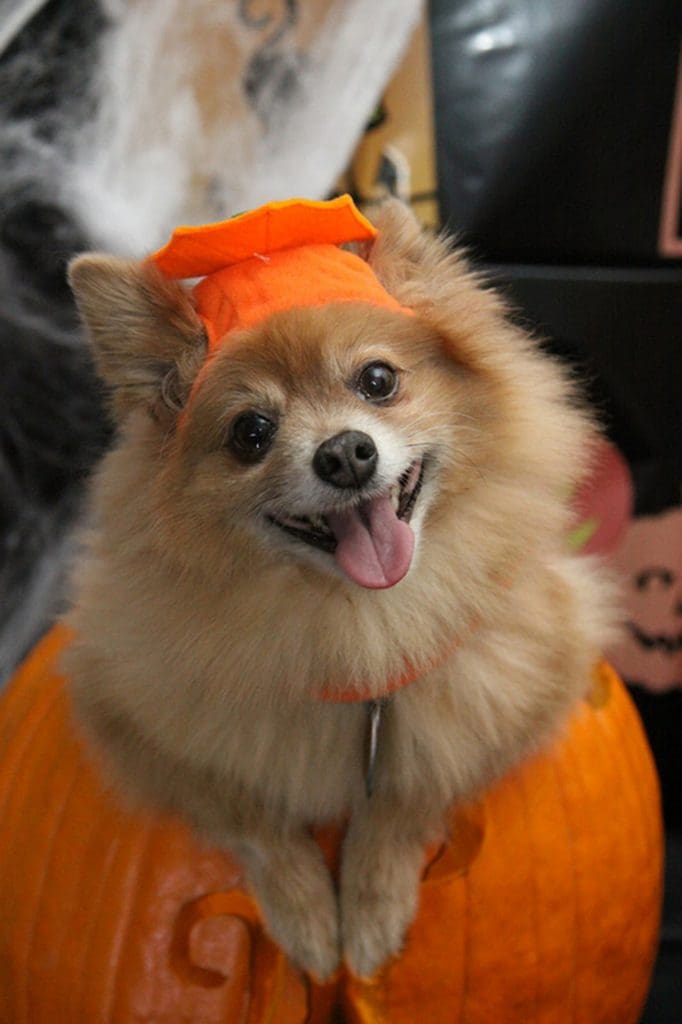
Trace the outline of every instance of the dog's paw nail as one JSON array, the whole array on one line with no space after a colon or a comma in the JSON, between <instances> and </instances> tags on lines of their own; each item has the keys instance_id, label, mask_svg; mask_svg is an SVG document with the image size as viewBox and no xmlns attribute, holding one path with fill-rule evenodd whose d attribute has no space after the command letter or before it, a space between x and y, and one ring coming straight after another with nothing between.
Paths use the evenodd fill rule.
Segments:
<instances>
[{"instance_id":1,"label":"dog's paw nail","mask_svg":"<svg viewBox=\"0 0 682 1024\"><path fill-rule=\"evenodd\" d=\"M290 957L297 967L309 975L315 982L324 983L330 980L339 969L341 956L339 946L331 939L325 942L307 943L300 942L295 950L290 950Z\"/></svg>"},{"instance_id":2,"label":"dog's paw nail","mask_svg":"<svg viewBox=\"0 0 682 1024\"><path fill-rule=\"evenodd\" d=\"M312 978L316 984L324 984L330 982L338 972L340 965L340 957L337 955L332 958L328 958L324 963L317 961L301 968Z\"/></svg>"},{"instance_id":3,"label":"dog's paw nail","mask_svg":"<svg viewBox=\"0 0 682 1024\"><path fill-rule=\"evenodd\" d=\"M345 957L346 963L352 974L361 979L368 980L373 978L389 965L391 961L400 951L400 946L394 949L376 949L359 948L347 950Z\"/></svg>"},{"instance_id":4,"label":"dog's paw nail","mask_svg":"<svg viewBox=\"0 0 682 1024\"><path fill-rule=\"evenodd\" d=\"M346 940L344 951L344 957L347 965L355 976L366 979L374 977L377 973L386 967L393 958L400 954L404 944L404 929L400 927L386 927L388 922L384 922L384 927L368 924L360 928Z\"/></svg>"},{"instance_id":5,"label":"dog's paw nail","mask_svg":"<svg viewBox=\"0 0 682 1024\"><path fill-rule=\"evenodd\" d=\"M270 934L280 946L290 961L297 967L316 981L323 982L328 981L340 967L341 951L336 914L323 915L318 905L317 912L311 908L311 913L297 916L293 914L282 922L274 935L271 929Z\"/></svg>"},{"instance_id":6,"label":"dog's paw nail","mask_svg":"<svg viewBox=\"0 0 682 1024\"><path fill-rule=\"evenodd\" d=\"M412 892L403 900L380 898L375 894L365 891L355 893L352 899L346 898L342 924L344 956L346 963L354 975L363 978L372 978L389 964L391 960L400 954L404 946L408 929L415 910Z\"/></svg>"}]
</instances>

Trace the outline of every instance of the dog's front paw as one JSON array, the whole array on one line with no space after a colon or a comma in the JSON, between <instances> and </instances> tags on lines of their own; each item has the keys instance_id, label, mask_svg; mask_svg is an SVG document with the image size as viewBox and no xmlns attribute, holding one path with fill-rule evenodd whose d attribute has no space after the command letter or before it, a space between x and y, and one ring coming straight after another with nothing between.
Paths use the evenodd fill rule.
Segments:
<instances>
[{"instance_id":1,"label":"dog's front paw","mask_svg":"<svg viewBox=\"0 0 682 1024\"><path fill-rule=\"evenodd\" d=\"M418 896L418 874L410 862L387 870L383 867L356 877L346 875L341 898L342 937L345 960L353 973L361 977L372 977L392 958L402 950L408 928L416 912Z\"/></svg>"},{"instance_id":2,"label":"dog's front paw","mask_svg":"<svg viewBox=\"0 0 682 1024\"><path fill-rule=\"evenodd\" d=\"M338 968L341 957L338 904L331 878L317 846L309 840L286 851L281 848L276 853L251 868L249 878L263 917L266 930L284 951L292 962L319 981L329 978Z\"/></svg>"},{"instance_id":3,"label":"dog's front paw","mask_svg":"<svg viewBox=\"0 0 682 1024\"><path fill-rule=\"evenodd\" d=\"M294 902L287 903L286 899L279 899L276 908L271 905L262 908L266 922L266 929L281 947L292 962L319 982L323 982L331 977L338 968L341 956L337 908L333 892L327 893L315 903L302 908Z\"/></svg>"}]
</instances>

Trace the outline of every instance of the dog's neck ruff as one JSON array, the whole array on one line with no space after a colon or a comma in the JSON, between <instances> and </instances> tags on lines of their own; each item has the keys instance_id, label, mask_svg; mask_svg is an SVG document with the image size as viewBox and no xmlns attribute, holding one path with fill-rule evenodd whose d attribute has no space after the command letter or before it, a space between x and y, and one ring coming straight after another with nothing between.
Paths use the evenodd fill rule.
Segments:
<instances>
[{"instance_id":1,"label":"dog's neck ruff","mask_svg":"<svg viewBox=\"0 0 682 1024\"><path fill-rule=\"evenodd\" d=\"M314 697L319 701L331 703L354 703L386 701L397 692L417 681L441 666L459 649L466 638L477 631L481 625L481 617L477 614L473 614L464 630L455 636L451 642L435 657L424 664L416 666L406 658L402 673L385 681L381 687L368 689L327 685L317 691ZM496 584L505 591L510 587L517 567L514 561L511 570L497 570L491 574L491 582Z\"/></svg>"},{"instance_id":2,"label":"dog's neck ruff","mask_svg":"<svg viewBox=\"0 0 682 1024\"><path fill-rule=\"evenodd\" d=\"M373 795L375 782L380 739L385 713L396 693L422 678L445 663L460 647L466 637L477 631L482 623L479 614L474 614L462 634L456 635L452 642L432 660L423 665L416 666L406 659L403 672L398 676L388 679L380 689L363 690L357 687L345 688L328 686L315 693L316 700L329 703L351 703L364 705L366 716L364 742L364 778L365 794L368 800ZM492 577L505 589L511 585L511 576L497 571Z\"/></svg>"},{"instance_id":3,"label":"dog's neck ruff","mask_svg":"<svg viewBox=\"0 0 682 1024\"><path fill-rule=\"evenodd\" d=\"M416 667L407 661L401 675L387 681L378 693L374 689L370 692L354 689L345 690L333 688L325 688L317 693L317 699L328 703L360 703L364 705L366 715L364 740L363 769L365 793L368 800L373 795L375 782L380 739L384 714L396 692L408 686L445 662L461 644L458 637L439 657L424 666ZM477 628L478 621L471 624Z\"/></svg>"},{"instance_id":4,"label":"dog's neck ruff","mask_svg":"<svg viewBox=\"0 0 682 1024\"><path fill-rule=\"evenodd\" d=\"M359 688L344 689L331 686L327 686L319 690L315 695L317 700L330 703L359 703L386 700L400 690L405 688L439 667L447 661L461 645L462 638L458 636L448 647L435 658L424 665L416 666L406 660L403 672L399 675L389 679L377 690L374 686L370 691ZM474 629L479 625L477 620L471 624L470 629Z\"/></svg>"}]
</instances>

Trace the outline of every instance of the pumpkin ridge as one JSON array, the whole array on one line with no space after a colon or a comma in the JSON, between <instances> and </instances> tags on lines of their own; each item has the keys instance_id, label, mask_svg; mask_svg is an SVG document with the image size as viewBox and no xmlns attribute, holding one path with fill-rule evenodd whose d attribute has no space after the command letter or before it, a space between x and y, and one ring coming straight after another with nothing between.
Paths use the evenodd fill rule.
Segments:
<instances>
[{"instance_id":1,"label":"pumpkin ridge","mask_svg":"<svg viewBox=\"0 0 682 1024\"><path fill-rule=\"evenodd\" d=\"M63 963L75 963L65 958L65 949L73 938L84 896L84 866L81 858L74 854L69 858L68 867L72 869L73 883L70 904L64 898L61 916L62 934L55 940L56 960L56 970L60 970ZM86 770L82 762L78 761L74 781L63 801L63 812L56 830L54 843L55 855L50 857L48 865L48 893L63 883L63 872L59 865L58 853L60 846L64 849L69 849L68 826L65 831L65 821L68 825L70 809L74 803L80 800L83 780L86 776ZM73 974L73 984L69 985L68 1004L69 1020L77 1009L79 982L81 990L83 981L81 972L77 967ZM80 835L90 836L94 822L87 821L87 832L79 830ZM82 936L78 930L78 944L83 948ZM44 947L39 945L38 957Z\"/></svg>"},{"instance_id":2,"label":"pumpkin ridge","mask_svg":"<svg viewBox=\"0 0 682 1024\"><path fill-rule=\"evenodd\" d=\"M577 961L575 900L554 902L563 878L573 872L573 854L569 856L567 839L570 834L563 796L558 793L556 762L560 754L547 753L536 765L532 780L526 772L524 778L527 800L530 845L536 860L537 869L532 875L536 894L538 949L542 954L543 969L537 972L536 991L538 995L536 1014L537 1024L551 1024L556 990L566 993L572 990ZM546 858L548 834L552 836L553 856L548 864ZM568 955L557 956L557 946L568 947ZM573 944L566 942L566 935L573 936ZM570 1012L575 1013L572 999Z\"/></svg>"},{"instance_id":3,"label":"pumpkin ridge","mask_svg":"<svg viewBox=\"0 0 682 1024\"><path fill-rule=\"evenodd\" d=\"M100 859L95 855L103 843L99 837L105 837L110 816L106 813L95 816L88 837L87 849L80 850L80 876L87 880L88 865L93 862L101 865L96 886L91 887L89 894L91 909L90 921L81 941L81 953L78 963L80 989L75 1005L80 1015L75 1018L100 1023L99 1007L92 1008L92 980L98 978L98 971L95 962L98 951L98 929L100 921L106 916L105 897L112 878L112 874L121 846L121 835L110 835L104 856ZM86 778L86 792L85 797L91 808L91 778Z\"/></svg>"},{"instance_id":4,"label":"pumpkin ridge","mask_svg":"<svg viewBox=\"0 0 682 1024\"><path fill-rule=\"evenodd\" d=\"M597 725L601 735L616 741L609 744L614 759L617 757L622 768L620 774L627 781L626 785L621 784L619 788L619 795L622 800L627 800L630 808L635 810L636 814L631 816L646 820L647 814L647 801L644 794L643 783L640 773L635 771L627 742L624 742L626 730L631 742L632 727L625 729L620 715L607 719L596 712L595 717ZM640 832L636 841L643 858L647 860L649 842L648 836ZM618 711L625 706L624 702L619 702Z\"/></svg>"},{"instance_id":5,"label":"pumpkin ridge","mask_svg":"<svg viewBox=\"0 0 682 1024\"><path fill-rule=\"evenodd\" d=\"M640 837L635 845L630 835L628 844L615 840L614 828L623 831L615 822L639 820L641 808L639 798L632 786L631 766L623 750L625 737L617 720L607 720L599 710L591 709L592 728L590 732L592 744L592 760L601 785L606 786L614 796L614 815L601 823L602 832L607 843L606 848L610 872L615 878L630 879L629 889L634 893L638 882L643 876L642 869L647 866L643 856L645 845ZM632 972L621 984L621 1004L623 1011L636 997L637 981ZM628 932L626 926L627 913L621 912L620 944L631 952L641 946L641 942ZM603 911L606 901L600 894Z\"/></svg>"},{"instance_id":6,"label":"pumpkin ridge","mask_svg":"<svg viewBox=\"0 0 682 1024\"><path fill-rule=\"evenodd\" d=\"M582 743L579 750L569 749L569 755L572 766L571 774L580 792L580 798L577 803L583 822L582 826L575 831L577 835L601 836L604 822L597 819L591 796L590 780L593 773L593 745L590 727L591 719L589 708L584 705L581 709L581 717L579 722ZM588 1021L591 1007L590 990L592 983L590 956L583 961L582 971L576 969L574 1014L577 1022ZM578 889L582 897L581 915L579 931L583 935L589 932L589 920L594 917L594 905L598 902L593 881L593 873L588 867L580 873L581 884ZM581 858L582 846L576 844L578 859ZM585 749L586 741L590 743L589 751Z\"/></svg>"},{"instance_id":7,"label":"pumpkin ridge","mask_svg":"<svg viewBox=\"0 0 682 1024\"><path fill-rule=\"evenodd\" d=\"M110 943L111 949L111 962L115 963L115 969L108 974L107 987L103 993L103 1005L102 1021L114 1021L124 1018L118 1016L117 999L119 991L118 981L122 971L126 950L130 950L132 943L125 943L124 939L131 930L131 923L134 917L135 898L139 894L142 872L143 858L150 844L152 830L150 825L144 824L140 833L136 835L133 832L131 845L135 855L132 871L129 869L124 888L120 896L118 906L125 909L117 912L119 916L118 925ZM125 844L121 843L121 850Z\"/></svg>"},{"instance_id":8,"label":"pumpkin ridge","mask_svg":"<svg viewBox=\"0 0 682 1024\"><path fill-rule=\"evenodd\" d=\"M579 904L580 874L577 864L577 850L573 825L564 787L561 762L558 756L551 756L549 762L552 773L556 781L556 787L562 809L566 836L571 852L569 860L573 884L571 887L572 927L570 985L565 997L570 998L570 1024L576 1024L577 1014L576 986L578 958L580 909Z\"/></svg>"},{"instance_id":9,"label":"pumpkin ridge","mask_svg":"<svg viewBox=\"0 0 682 1024\"><path fill-rule=\"evenodd\" d=\"M10 769L9 779L0 777L0 783L4 782L4 798L2 788L0 788L0 820L6 820L7 805L13 794L17 781L23 774L20 770L23 766L25 754L32 752L36 734L60 697L59 687L47 692L45 703L30 703L27 708L23 708L18 687L12 694L12 686L2 698L8 701L15 697L18 706L14 731L9 728L0 735L0 742L9 739L10 751L14 745L16 761L14 766L10 757L3 764L3 776L7 775L4 770L6 762ZM23 744L18 744L15 739L21 735L28 724L28 733L22 736ZM3 744L0 749L6 749Z\"/></svg>"},{"instance_id":10,"label":"pumpkin ridge","mask_svg":"<svg viewBox=\"0 0 682 1024\"><path fill-rule=\"evenodd\" d=\"M25 947L24 988L23 1002L25 1009L25 1018L28 1022L33 1019L30 1012L31 996L31 969L33 949L36 939L38 924L40 917L40 906L47 883L51 864L60 830L70 798L74 793L81 770L79 762L71 766L71 772L69 781L65 791L64 798L59 804L52 804L56 808L48 841L45 848L42 870L35 891L35 898L33 902L33 909L30 916ZM39 962L41 957L34 958Z\"/></svg>"},{"instance_id":11,"label":"pumpkin ridge","mask_svg":"<svg viewBox=\"0 0 682 1024\"><path fill-rule=\"evenodd\" d=\"M518 784L523 810L528 850L528 860L530 868L530 886L532 897L530 901L530 915L534 939L533 947L535 952L533 1000L534 1007L532 1020L537 1024L541 1024L539 1016L540 1009L539 1002L539 980L541 973L540 966L542 962L539 917L538 912L539 896L537 879L539 865L532 829L525 773L521 772L518 779Z\"/></svg>"},{"instance_id":12,"label":"pumpkin ridge","mask_svg":"<svg viewBox=\"0 0 682 1024\"><path fill-rule=\"evenodd\" d=\"M620 728L622 736L627 736L627 742L621 741L620 746L625 748L624 753L630 763L630 774L641 795L641 806L642 820L647 821L646 837L649 855L653 858L658 847L655 836L660 832L660 794L653 757L646 740L643 728L632 699L623 687L618 687L618 697L615 707L615 716ZM642 763L646 763L649 769L649 777L645 793L645 779L641 769ZM635 757L640 764L640 770L635 765ZM655 800L651 800L653 795L657 796Z\"/></svg>"},{"instance_id":13,"label":"pumpkin ridge","mask_svg":"<svg viewBox=\"0 0 682 1024\"><path fill-rule=\"evenodd\" d=\"M37 742L49 721L49 714L59 694L48 690L44 699L35 703L25 700L17 679L15 685L10 687L11 697L9 728L2 733L11 734L9 745L10 756L14 746L14 760L8 756L10 772L4 801L0 809L1 821L10 822L9 831L15 823L21 829L25 822L18 810L24 802L26 793L30 792L35 776L44 770L42 760L26 765L27 756L35 752ZM23 969L18 974L14 988L15 1007L28 1000L29 967L32 939L38 918L38 909L31 915L31 902L36 909L40 901L35 899L36 890L29 872L26 877L29 886L14 895L21 900L22 914L18 913L14 919L13 935L16 940L14 953L17 960L21 958L23 948L25 958ZM6 859L11 863L11 845L6 843ZM28 731L26 737L21 737L22 729L28 722ZM41 860L42 874L46 872L46 862ZM17 737L23 739L24 743L17 743ZM34 900L29 900L29 894L33 894ZM6 697L10 702L10 691ZM41 891L38 885L38 898ZM22 997L22 979L24 983ZM53 814L56 808L52 805Z\"/></svg>"},{"instance_id":14,"label":"pumpkin ridge","mask_svg":"<svg viewBox=\"0 0 682 1024\"><path fill-rule=\"evenodd\" d=\"M462 992L459 1016L461 1020L466 1019L467 1005L469 998L472 951L471 904L471 874L466 875L464 907L463 934L464 963L462 974Z\"/></svg>"},{"instance_id":15,"label":"pumpkin ridge","mask_svg":"<svg viewBox=\"0 0 682 1024\"><path fill-rule=\"evenodd\" d=\"M87 995L87 980L90 975L89 962L91 958L93 945L92 940L100 914L109 879L120 848L120 838L116 835L108 850L103 869L99 876L95 899L91 901L90 906L92 912L85 932L82 937L82 953L78 970L80 985L75 1004L77 1012L75 1019L87 1019L85 1015ZM98 821L99 831L102 832L101 821Z\"/></svg>"}]
</instances>

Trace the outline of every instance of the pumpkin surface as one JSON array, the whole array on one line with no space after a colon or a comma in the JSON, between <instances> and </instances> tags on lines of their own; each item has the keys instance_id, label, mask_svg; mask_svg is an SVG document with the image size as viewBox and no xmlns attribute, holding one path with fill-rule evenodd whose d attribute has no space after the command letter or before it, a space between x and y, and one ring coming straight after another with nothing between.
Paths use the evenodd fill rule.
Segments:
<instances>
[{"instance_id":1,"label":"pumpkin surface","mask_svg":"<svg viewBox=\"0 0 682 1024\"><path fill-rule=\"evenodd\" d=\"M320 987L292 967L262 930L257 908L245 890L239 866L227 853L205 848L174 820L130 812L103 784L80 747L55 661L68 636L59 627L46 637L18 673L0 702L0 1024L323 1024L334 1019L334 1005L340 1001L351 1024L636 1024L644 1001L656 947L661 893L661 825L656 777L641 726L625 690L609 667L599 668L590 699L583 702L552 749L521 766L475 803L452 814L452 839L440 849L428 851L419 908L403 954L370 982L340 973L333 983ZM331 857L338 835L323 838Z\"/></svg>"}]
</instances>

